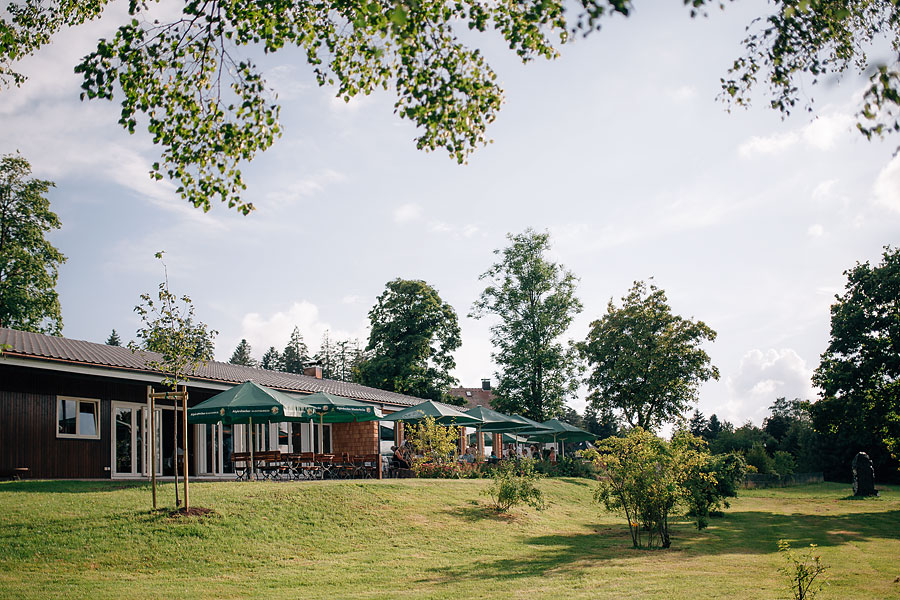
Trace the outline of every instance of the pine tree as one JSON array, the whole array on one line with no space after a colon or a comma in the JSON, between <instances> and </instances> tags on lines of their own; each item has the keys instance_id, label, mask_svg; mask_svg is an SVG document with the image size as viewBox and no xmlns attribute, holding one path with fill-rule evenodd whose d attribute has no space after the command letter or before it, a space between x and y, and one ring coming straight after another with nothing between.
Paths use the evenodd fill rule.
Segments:
<instances>
[{"instance_id":1,"label":"pine tree","mask_svg":"<svg viewBox=\"0 0 900 600\"><path fill-rule=\"evenodd\" d=\"M708 433L709 423L702 413L697 409L695 409L694 413L688 424L691 434L698 437L705 437Z\"/></svg>"},{"instance_id":2,"label":"pine tree","mask_svg":"<svg viewBox=\"0 0 900 600\"><path fill-rule=\"evenodd\" d=\"M112 331L106 342L106 345L113 346L121 346L121 340L115 329L112 329Z\"/></svg>"},{"instance_id":3,"label":"pine tree","mask_svg":"<svg viewBox=\"0 0 900 600\"><path fill-rule=\"evenodd\" d=\"M275 371L282 371L282 355L276 350L274 346L271 346L264 354L261 361L260 366L263 369Z\"/></svg>"},{"instance_id":4,"label":"pine tree","mask_svg":"<svg viewBox=\"0 0 900 600\"><path fill-rule=\"evenodd\" d=\"M229 363L251 367L258 367L258 362L251 356L252 350L250 345L246 339L242 339L229 360Z\"/></svg>"},{"instance_id":5,"label":"pine tree","mask_svg":"<svg viewBox=\"0 0 900 600\"><path fill-rule=\"evenodd\" d=\"M289 341L282 354L282 370L289 373L302 374L305 366L311 361L307 347L300 332L298 327L295 326Z\"/></svg>"},{"instance_id":6,"label":"pine tree","mask_svg":"<svg viewBox=\"0 0 900 600\"><path fill-rule=\"evenodd\" d=\"M335 351L334 344L331 342L329 330L325 330L319 350L314 357L315 362L322 367L322 374L324 379L337 379L335 375L334 360Z\"/></svg>"}]
</instances>

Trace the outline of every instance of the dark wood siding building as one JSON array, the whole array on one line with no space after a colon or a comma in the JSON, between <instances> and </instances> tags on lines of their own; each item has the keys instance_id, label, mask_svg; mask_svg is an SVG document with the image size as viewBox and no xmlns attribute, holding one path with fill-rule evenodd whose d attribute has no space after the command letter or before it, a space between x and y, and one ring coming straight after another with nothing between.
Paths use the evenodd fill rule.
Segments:
<instances>
[{"instance_id":1,"label":"dark wood siding building","mask_svg":"<svg viewBox=\"0 0 900 600\"><path fill-rule=\"evenodd\" d=\"M0 476L23 475L35 478L139 478L149 475L148 385L162 392L161 374L146 367L146 361L156 359L157 355L104 345L0 328L0 465ZM420 399L349 383L325 380L314 375L298 375L212 362L193 373L187 384L190 406L247 379L297 396L322 391L360 400L390 411L419 403ZM244 448L250 438L243 426L191 425L187 442L191 475L199 476L230 476L230 452ZM260 425L254 442L264 449L312 450L319 433L308 423ZM371 423L336 424L325 428L325 445L335 451L358 452L377 445L377 427ZM157 401L157 473L162 476L171 475L176 446L174 421L180 413L172 401Z\"/></svg>"}]
</instances>

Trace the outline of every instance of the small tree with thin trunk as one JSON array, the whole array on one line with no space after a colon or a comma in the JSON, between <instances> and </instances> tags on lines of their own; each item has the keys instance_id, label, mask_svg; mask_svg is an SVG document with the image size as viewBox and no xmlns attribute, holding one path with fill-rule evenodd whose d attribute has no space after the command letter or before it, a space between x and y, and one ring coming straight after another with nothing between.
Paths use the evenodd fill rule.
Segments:
<instances>
[{"instance_id":1,"label":"small tree with thin trunk","mask_svg":"<svg viewBox=\"0 0 900 600\"><path fill-rule=\"evenodd\" d=\"M158 353L159 359L148 359L145 365L163 374L162 384L174 392L195 369L212 359L212 340L218 332L194 318L194 309L191 299L186 295L178 297L170 291L166 265L163 261L164 279L159 285L156 299L148 293L141 294L141 303L134 308L144 324L136 332L137 338L143 341L140 346L135 342L129 343L129 347L134 353L142 349ZM163 252L156 252L155 257L162 261ZM176 418L175 428L176 440L178 424ZM177 452L175 470L177 478ZM185 510L189 508L186 501Z\"/></svg>"},{"instance_id":2,"label":"small tree with thin trunk","mask_svg":"<svg viewBox=\"0 0 900 600\"><path fill-rule=\"evenodd\" d=\"M110 335L106 341L106 345L115 346L121 346L121 339L115 329L113 329Z\"/></svg>"}]
</instances>

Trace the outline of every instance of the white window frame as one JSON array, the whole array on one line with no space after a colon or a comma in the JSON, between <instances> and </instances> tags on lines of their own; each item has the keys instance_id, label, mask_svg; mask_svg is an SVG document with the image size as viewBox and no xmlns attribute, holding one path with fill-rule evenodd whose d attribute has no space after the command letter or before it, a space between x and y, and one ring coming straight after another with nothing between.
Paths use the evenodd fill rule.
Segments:
<instances>
[{"instance_id":1,"label":"white window frame","mask_svg":"<svg viewBox=\"0 0 900 600\"><path fill-rule=\"evenodd\" d=\"M57 438L78 439L88 439L99 440L101 437L101 422L100 405L101 403L99 399L64 396L56 396L56 420L54 424ZM75 434L59 433L60 413L60 406L62 400L74 401L76 404L76 413ZM78 433L80 430L80 422L81 418L80 403L84 402L95 404L96 426L96 435L86 435Z\"/></svg>"}]
</instances>

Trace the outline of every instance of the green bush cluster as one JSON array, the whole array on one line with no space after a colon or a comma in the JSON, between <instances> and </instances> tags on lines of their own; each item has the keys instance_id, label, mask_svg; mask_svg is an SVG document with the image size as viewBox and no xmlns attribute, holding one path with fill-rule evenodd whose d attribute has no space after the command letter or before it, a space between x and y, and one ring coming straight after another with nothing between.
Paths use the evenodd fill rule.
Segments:
<instances>
[{"instance_id":1,"label":"green bush cluster","mask_svg":"<svg viewBox=\"0 0 900 600\"><path fill-rule=\"evenodd\" d=\"M534 461L526 459L521 461L508 461L500 464L493 471L493 483L481 493L491 498L494 509L498 512L506 512L512 508L521 504L527 504L541 511L545 506L543 495L540 489L536 486L536 482L541 476L534 468Z\"/></svg>"},{"instance_id":2,"label":"green bush cluster","mask_svg":"<svg viewBox=\"0 0 900 600\"><path fill-rule=\"evenodd\" d=\"M601 475L595 498L610 510L621 510L627 519L634 547L670 547L669 516L679 508L695 517L698 529L706 527L710 512L728 504L726 498L735 496L746 467L742 457L736 454L714 456L710 454L706 442L686 431L677 432L669 443L640 428L634 428L626 437L605 439L597 448L585 452L584 456L593 460Z\"/></svg>"}]
</instances>

